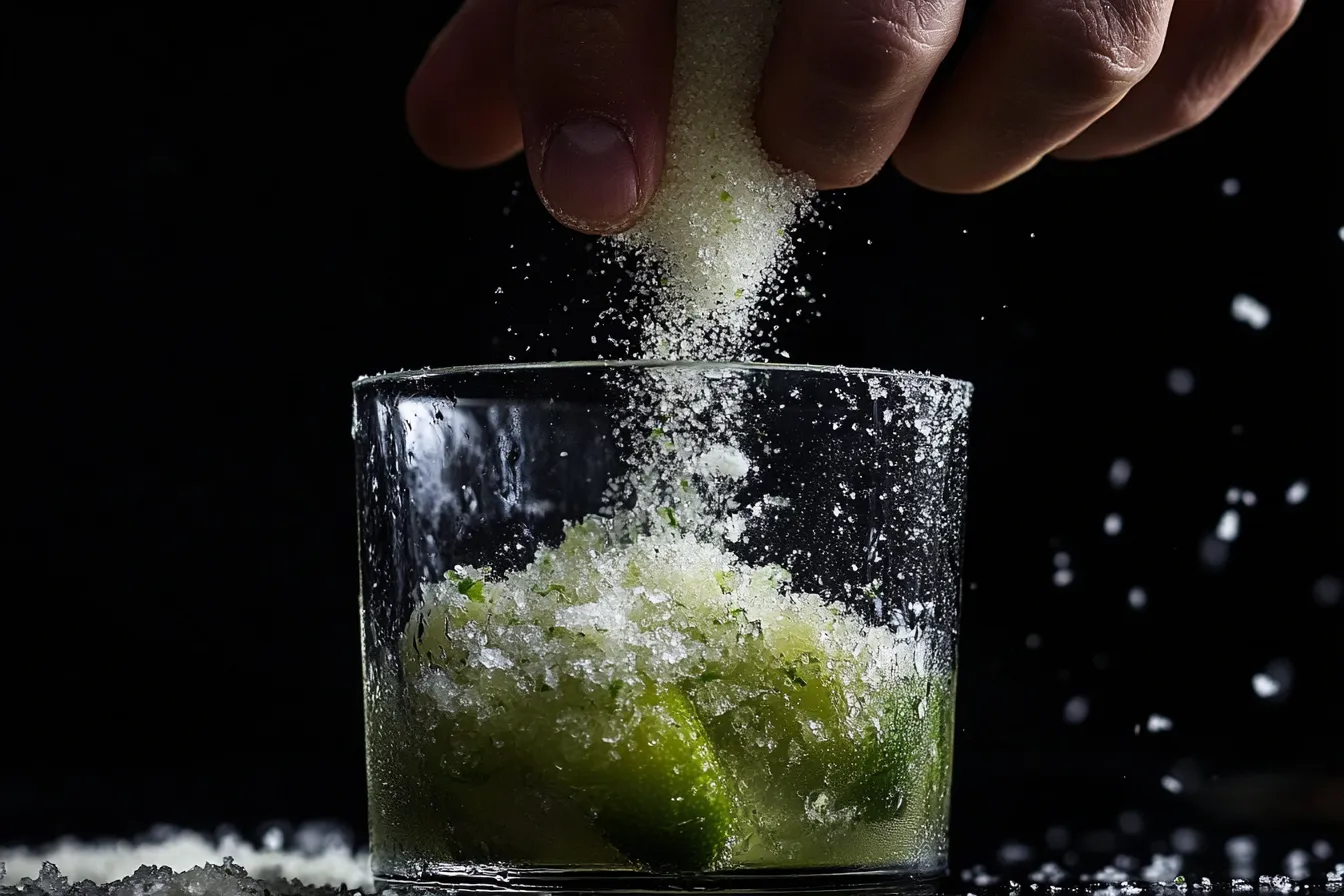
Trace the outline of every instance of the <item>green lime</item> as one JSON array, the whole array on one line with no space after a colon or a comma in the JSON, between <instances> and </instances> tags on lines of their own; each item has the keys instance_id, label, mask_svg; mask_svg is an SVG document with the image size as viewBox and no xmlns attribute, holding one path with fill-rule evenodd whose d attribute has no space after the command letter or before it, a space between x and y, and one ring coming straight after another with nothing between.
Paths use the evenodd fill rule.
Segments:
<instances>
[{"instance_id":1,"label":"green lime","mask_svg":"<svg viewBox=\"0 0 1344 896\"><path fill-rule=\"evenodd\" d=\"M677 688L649 684L639 696L619 702L617 712L631 714L625 735L615 744L597 744L584 756L557 769L559 783L574 802L590 808L599 829L631 860L647 867L686 870L709 870L724 859L734 827L734 810L722 771L706 733L686 695Z\"/></svg>"}]
</instances>

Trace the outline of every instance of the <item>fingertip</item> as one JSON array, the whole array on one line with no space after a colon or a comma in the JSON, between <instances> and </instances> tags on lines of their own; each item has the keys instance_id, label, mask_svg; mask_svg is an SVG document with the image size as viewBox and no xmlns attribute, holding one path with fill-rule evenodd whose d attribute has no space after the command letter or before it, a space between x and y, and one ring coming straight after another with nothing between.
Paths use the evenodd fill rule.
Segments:
<instances>
[{"instance_id":1,"label":"fingertip","mask_svg":"<svg viewBox=\"0 0 1344 896\"><path fill-rule=\"evenodd\" d=\"M523 147L512 82L512 17L503 13L508 4L474 2L466 4L433 41L425 57L408 84L404 96L406 122L413 142L426 157L443 167L471 169L489 166L511 157Z\"/></svg>"}]
</instances>

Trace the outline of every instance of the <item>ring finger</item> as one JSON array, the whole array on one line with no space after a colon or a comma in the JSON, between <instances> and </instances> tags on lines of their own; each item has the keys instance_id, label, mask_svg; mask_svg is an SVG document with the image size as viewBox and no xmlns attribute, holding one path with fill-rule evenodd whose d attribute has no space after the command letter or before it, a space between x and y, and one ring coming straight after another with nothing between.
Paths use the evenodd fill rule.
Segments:
<instances>
[{"instance_id":1,"label":"ring finger","mask_svg":"<svg viewBox=\"0 0 1344 896\"><path fill-rule=\"evenodd\" d=\"M958 193L982 192L1004 183L1034 166L1042 157L1074 138L1116 105L1149 72L1161 52L1173 0L1008 0L990 5L981 28L946 82L921 104L907 133L892 159L906 177L931 189Z\"/></svg>"}]
</instances>

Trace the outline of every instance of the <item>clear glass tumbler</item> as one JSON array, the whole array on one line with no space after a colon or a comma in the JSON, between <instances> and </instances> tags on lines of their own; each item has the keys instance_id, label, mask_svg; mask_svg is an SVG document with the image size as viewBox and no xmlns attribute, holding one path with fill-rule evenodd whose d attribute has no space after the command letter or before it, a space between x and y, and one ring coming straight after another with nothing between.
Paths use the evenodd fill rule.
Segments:
<instances>
[{"instance_id":1,"label":"clear glass tumbler","mask_svg":"<svg viewBox=\"0 0 1344 896\"><path fill-rule=\"evenodd\" d=\"M354 383L368 779L373 874L382 886L565 892L703 888L743 892L916 888L946 871L969 384L931 376L802 365L623 362L494 366L402 373L362 379Z\"/></svg>"}]
</instances>

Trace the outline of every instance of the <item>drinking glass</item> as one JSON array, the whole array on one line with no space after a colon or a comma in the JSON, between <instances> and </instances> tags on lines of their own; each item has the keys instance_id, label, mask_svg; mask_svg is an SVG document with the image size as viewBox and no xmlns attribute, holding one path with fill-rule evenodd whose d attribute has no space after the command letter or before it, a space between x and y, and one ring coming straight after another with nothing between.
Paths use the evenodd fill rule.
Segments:
<instances>
[{"instance_id":1,"label":"drinking glass","mask_svg":"<svg viewBox=\"0 0 1344 896\"><path fill-rule=\"evenodd\" d=\"M804 365L622 362L522 364L419 371L364 378L354 383L362 627L372 871L381 886L502 891L619 891L698 888L743 892L915 888L946 872L969 384L929 375Z\"/></svg>"}]
</instances>

